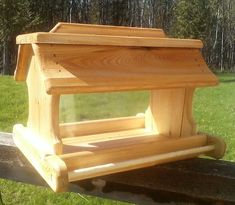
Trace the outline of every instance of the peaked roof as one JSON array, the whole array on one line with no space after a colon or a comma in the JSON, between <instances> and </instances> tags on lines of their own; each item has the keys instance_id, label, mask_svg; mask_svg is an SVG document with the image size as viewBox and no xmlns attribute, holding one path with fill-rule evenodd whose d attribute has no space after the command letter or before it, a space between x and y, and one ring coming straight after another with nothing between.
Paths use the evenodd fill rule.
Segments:
<instances>
[{"instance_id":1,"label":"peaked roof","mask_svg":"<svg viewBox=\"0 0 235 205\"><path fill-rule=\"evenodd\" d=\"M168 79L164 77L162 83L168 83L166 87L170 85L169 82L170 78L175 83L178 79L182 81L180 85L199 85L197 86L213 85L217 83L217 79L216 78L207 67L201 55L199 50L203 45L200 40L184 39L167 38L161 29L137 28L96 25L82 24L59 23L49 32L43 32L20 35L17 38L17 44L19 44L19 48L17 64L15 74L15 79L23 82L26 78L29 67L29 63L34 51L32 45L35 44L45 44L70 45L88 45L109 46L106 48L111 48L110 46L131 48L136 47L145 49L150 48L154 49L160 48L173 49L166 56L162 56L159 62L155 61L155 64L146 62L149 66L144 74L137 74L147 78L143 82L146 88L154 87L154 79L159 80L156 76L160 75L159 70L171 67L169 73L174 66L174 55L178 55L176 49L192 49L197 52L190 52L191 58L189 60L187 56L181 55L177 61L181 61L181 64L176 64L180 69L177 71L182 72L180 78L176 78L178 74L174 74ZM81 69L76 71L80 75L72 75L69 71L69 67L63 67L66 71L64 77L69 86L69 78L71 82L70 86L79 85L79 77L82 77L83 73L91 79L94 79L94 73L88 69L89 65L86 69L89 72L85 74ZM56 86L61 88L59 81L56 68L45 81L48 86L48 90L53 90ZM134 84L135 79L131 77L135 73L132 73L134 67L143 71L145 65L140 63L133 66L128 64L131 68L126 71L131 83L136 87ZM190 70L186 71L187 67L181 68L183 60L189 66L194 67L190 75L192 77L187 79L181 76L188 76ZM97 73L110 74L109 68L101 66ZM102 85L103 80L108 80L104 78L100 78L101 81L97 84L97 86ZM88 85L91 81L86 76L85 80ZM195 61L196 57L202 64L198 65ZM190 51L184 50L182 51L186 53ZM162 55L154 51L156 55ZM119 72L123 72L121 66ZM112 79L117 79L114 75ZM110 85L115 83L113 80ZM74 70L76 66L70 69ZM91 86L96 86L96 84L92 84ZM138 79L142 79L139 75ZM137 77L135 82L138 82ZM146 55L142 53L141 55Z\"/></svg>"}]
</instances>

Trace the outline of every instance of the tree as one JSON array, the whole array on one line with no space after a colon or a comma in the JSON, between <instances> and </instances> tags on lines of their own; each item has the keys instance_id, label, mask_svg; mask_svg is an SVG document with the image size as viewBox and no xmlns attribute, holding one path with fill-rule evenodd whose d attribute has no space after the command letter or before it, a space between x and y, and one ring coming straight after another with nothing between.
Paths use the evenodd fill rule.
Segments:
<instances>
[{"instance_id":1,"label":"tree","mask_svg":"<svg viewBox=\"0 0 235 205\"><path fill-rule=\"evenodd\" d=\"M17 35L28 32L41 31L49 31L58 21L115 25L161 28L170 36L184 38L200 38L204 43L203 54L208 64L212 68L218 68L222 71L227 70L231 71L235 69L235 0L140 0L16 0L0 0L0 72L7 74L12 74L15 66L17 52L15 43L15 39Z\"/></svg>"},{"instance_id":2,"label":"tree","mask_svg":"<svg viewBox=\"0 0 235 205\"><path fill-rule=\"evenodd\" d=\"M203 54L208 64L211 68L215 69L220 68L220 71L229 70L235 69L235 60L234 62L235 55L234 51L235 47L235 29L234 25L235 19L235 15L234 0L226 0L222 1L218 0L179 0L177 5L175 8L175 22L171 32L174 36L182 38L197 38L202 39L204 43Z\"/></svg>"},{"instance_id":3,"label":"tree","mask_svg":"<svg viewBox=\"0 0 235 205\"><path fill-rule=\"evenodd\" d=\"M33 25L37 24L38 20L37 16L34 16L32 12L31 12L29 8L30 2L25 0L20 0L16 1L12 0L1 0L0 3L0 11L1 9L2 13L0 16L0 42L2 46L1 49L3 50L1 51L2 57L2 73L5 74L10 74L12 73L15 66L16 57L15 55L16 51L15 38L17 34L22 33L27 30Z\"/></svg>"}]
</instances>

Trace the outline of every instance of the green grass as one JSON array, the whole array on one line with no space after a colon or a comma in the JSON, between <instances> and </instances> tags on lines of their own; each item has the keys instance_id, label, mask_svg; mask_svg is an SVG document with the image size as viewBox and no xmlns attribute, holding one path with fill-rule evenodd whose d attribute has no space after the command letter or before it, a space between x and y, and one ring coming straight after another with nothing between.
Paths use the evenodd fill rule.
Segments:
<instances>
[{"instance_id":1,"label":"green grass","mask_svg":"<svg viewBox=\"0 0 235 205\"><path fill-rule=\"evenodd\" d=\"M200 131L223 137L227 145L227 150L224 159L234 161L235 157L235 74L223 74L219 76L221 82L218 87L197 89L194 101L194 115ZM61 111L60 120L62 122L112 117L116 117L132 115L142 111L146 108L147 104L148 92L137 92L131 93L125 92L123 93L101 94L89 95L85 94L73 96L69 95L62 97L60 107ZM57 205L76 204L125 204L123 203L87 196L82 197L74 193L55 194L50 189L23 184L1 179L0 182L0 188L4 202L8 205L19 204L28 204L32 205L49 204ZM11 132L13 124L18 123L26 123L27 117L27 95L25 83L17 83L13 81L12 77L0 77L0 131Z\"/></svg>"},{"instance_id":2,"label":"green grass","mask_svg":"<svg viewBox=\"0 0 235 205\"><path fill-rule=\"evenodd\" d=\"M20 84L14 81L12 77L6 76L0 76L0 131L11 132L12 130L12 125L16 123L25 123L27 119L27 111L28 107L27 92L25 84L21 83Z\"/></svg>"},{"instance_id":3,"label":"green grass","mask_svg":"<svg viewBox=\"0 0 235 205\"><path fill-rule=\"evenodd\" d=\"M21 183L17 183L12 181L0 179L0 188L4 205L124 205L128 203L126 203L105 199L83 195L82 196L78 194L74 193L63 193L57 194L52 191L48 188L40 187L38 186L28 185Z\"/></svg>"},{"instance_id":4,"label":"green grass","mask_svg":"<svg viewBox=\"0 0 235 205\"><path fill-rule=\"evenodd\" d=\"M133 92L122 92L87 94L68 95L62 96L60 105L61 113L60 118L61 122L66 122L88 120L99 119L104 118L119 117L135 115L139 112L143 113L146 109L148 104L148 99L149 93L142 91L137 91Z\"/></svg>"},{"instance_id":5,"label":"green grass","mask_svg":"<svg viewBox=\"0 0 235 205\"><path fill-rule=\"evenodd\" d=\"M212 135L223 137L227 145L227 150L224 159L226 160L235 161L235 74L222 74L218 76L220 80L220 85L216 87L198 89L196 93L196 97L194 99L194 114L196 121L198 125L198 130L208 133Z\"/></svg>"}]
</instances>

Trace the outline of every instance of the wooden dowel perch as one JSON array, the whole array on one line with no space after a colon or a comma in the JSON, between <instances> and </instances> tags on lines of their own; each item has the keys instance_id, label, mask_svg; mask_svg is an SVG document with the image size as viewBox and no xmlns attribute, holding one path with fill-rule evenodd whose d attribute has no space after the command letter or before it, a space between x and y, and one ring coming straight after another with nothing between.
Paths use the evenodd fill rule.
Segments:
<instances>
[{"instance_id":1,"label":"wooden dowel perch","mask_svg":"<svg viewBox=\"0 0 235 205\"><path fill-rule=\"evenodd\" d=\"M15 73L15 79L21 81L26 80L29 93L29 114L27 126L15 125L13 130L15 143L26 157L55 192L66 191L69 182L114 173L121 172L204 155L220 158L224 155L225 145L221 139L197 133L192 114L192 101L195 88L199 87L216 85L218 81L216 77L208 68L201 55L202 42L198 40L179 39L167 38L162 30L77 24L58 23L49 33L36 33L17 36L17 42L20 46L17 65ZM128 117L59 124L59 103L61 95L66 94L123 91L127 90L150 90L150 96L149 105L145 113Z\"/></svg>"}]
</instances>

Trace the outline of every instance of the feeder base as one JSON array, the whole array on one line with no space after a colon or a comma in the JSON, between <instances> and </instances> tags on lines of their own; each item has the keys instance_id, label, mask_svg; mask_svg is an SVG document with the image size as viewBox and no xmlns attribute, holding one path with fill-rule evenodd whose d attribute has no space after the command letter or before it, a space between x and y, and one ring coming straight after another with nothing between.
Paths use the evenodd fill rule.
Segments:
<instances>
[{"instance_id":1,"label":"feeder base","mask_svg":"<svg viewBox=\"0 0 235 205\"><path fill-rule=\"evenodd\" d=\"M55 192L61 192L67 190L69 182L130 170L151 166L159 164L196 157L202 154L216 158L222 157L225 149L225 144L221 139L201 134L193 136L178 138L172 138L152 133L143 129L130 131L125 136L126 131L116 133L112 132L104 134L98 134L85 143L89 136L82 136L62 139L64 153L60 155L43 153L43 147L41 149L32 142L37 140L37 136L30 133L29 129L21 125L15 125L13 131L14 137L14 141L17 146L38 172ZM115 138L111 136L119 136Z\"/></svg>"}]
</instances>

